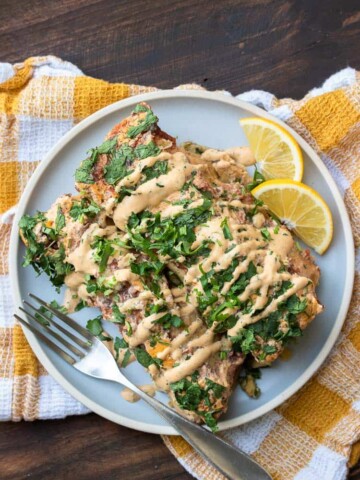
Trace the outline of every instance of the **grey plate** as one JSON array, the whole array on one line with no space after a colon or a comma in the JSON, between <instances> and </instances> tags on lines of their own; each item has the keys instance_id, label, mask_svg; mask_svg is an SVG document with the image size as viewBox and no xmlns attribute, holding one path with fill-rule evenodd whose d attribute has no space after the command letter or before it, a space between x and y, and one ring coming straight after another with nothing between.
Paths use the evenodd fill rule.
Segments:
<instances>
[{"instance_id":1,"label":"grey plate","mask_svg":"<svg viewBox=\"0 0 360 480\"><path fill-rule=\"evenodd\" d=\"M148 101L160 119L160 125L164 130L177 137L179 142L190 140L216 148L224 148L247 143L239 124L239 117L257 116L272 119L279 123L295 137L303 151L305 164L304 182L316 189L324 198L333 213L334 221L334 239L327 253L321 257L315 256L322 272L318 295L326 310L306 330L304 336L293 348L293 354L290 361L277 361L271 369L265 370L260 384L262 393L258 400L249 399L239 388L234 393L227 413L219 424L221 430L239 425L259 417L277 406L291 396L314 374L331 350L341 329L350 302L354 273L354 252L351 228L346 210L335 183L317 155L302 138L291 129L256 107L222 94L181 90L156 92L123 100L103 109L81 122L62 138L41 163L29 182L20 202L15 221L16 226L22 214L47 209L60 194L74 192L74 171L90 147L100 144L108 131L117 123L128 115L135 104L141 101ZM174 430L142 403L131 404L121 399L119 386L112 383L89 378L69 366L37 341L31 333L25 332L27 338L39 359L51 375L72 395L95 412L117 423L146 432L166 434L175 434ZM17 306L29 291L50 300L56 298L55 292L45 276L36 277L32 269L23 269L21 265L24 249L14 227L11 238L10 269L14 298ZM130 378L138 384L149 383L149 378L140 365L133 364L127 369ZM87 310L77 314L76 318L82 323L96 314ZM111 324L108 332L116 333Z\"/></svg>"}]
</instances>

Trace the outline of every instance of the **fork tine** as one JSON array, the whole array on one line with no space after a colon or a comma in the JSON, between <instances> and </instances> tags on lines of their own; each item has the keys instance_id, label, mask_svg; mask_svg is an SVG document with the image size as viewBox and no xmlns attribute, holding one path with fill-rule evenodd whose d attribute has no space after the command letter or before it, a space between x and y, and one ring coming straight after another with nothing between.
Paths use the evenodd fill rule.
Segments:
<instances>
[{"instance_id":1,"label":"fork tine","mask_svg":"<svg viewBox=\"0 0 360 480\"><path fill-rule=\"evenodd\" d=\"M87 340L92 341L94 340L93 334L92 336L89 331L79 325L72 319L58 310L53 307L46 302L42 300L38 297L30 293L29 292L29 296L35 300L51 312L66 324L79 333L84 336Z\"/></svg>"},{"instance_id":2,"label":"fork tine","mask_svg":"<svg viewBox=\"0 0 360 480\"><path fill-rule=\"evenodd\" d=\"M17 315L15 313L14 317L19 321L21 325L30 330L34 335L42 340L47 346L58 354L62 358L68 363L72 365L77 362L74 358L67 353L62 350L59 346L54 343L46 336L36 328L34 327Z\"/></svg>"},{"instance_id":3,"label":"fork tine","mask_svg":"<svg viewBox=\"0 0 360 480\"><path fill-rule=\"evenodd\" d=\"M45 329L48 334L57 340L64 346L77 356L81 358L85 357L85 353L79 350L74 346L68 342L54 331L50 329L47 325L43 324L40 320L30 313L21 307L19 307L19 309Z\"/></svg>"},{"instance_id":4,"label":"fork tine","mask_svg":"<svg viewBox=\"0 0 360 480\"><path fill-rule=\"evenodd\" d=\"M65 335L69 337L74 343L83 348L87 350L91 347L91 342L89 341L84 341L77 336L73 335L72 333L61 326L53 317L51 318L46 317L43 313L39 312L36 307L35 307L31 304L25 300L23 300L24 305L25 304L33 310L47 321L54 325L60 331Z\"/></svg>"}]
</instances>

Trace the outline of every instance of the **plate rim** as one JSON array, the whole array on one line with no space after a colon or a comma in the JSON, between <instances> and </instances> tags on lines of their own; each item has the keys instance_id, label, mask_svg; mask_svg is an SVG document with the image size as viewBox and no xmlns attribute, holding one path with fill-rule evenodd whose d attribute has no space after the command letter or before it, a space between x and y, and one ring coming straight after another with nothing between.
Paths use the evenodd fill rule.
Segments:
<instances>
[{"instance_id":1,"label":"plate rim","mask_svg":"<svg viewBox=\"0 0 360 480\"><path fill-rule=\"evenodd\" d=\"M160 100L170 98L194 98L225 103L242 109L254 115L274 121L291 133L301 147L316 165L327 184L340 213L344 227L345 245L347 256L344 293L338 315L327 339L314 360L297 379L282 392L262 406L235 418L219 422L219 430L224 430L245 424L262 416L280 405L298 391L318 370L329 354L339 335L348 311L352 295L355 270L355 264L354 243L349 216L338 188L325 165L315 151L301 136L285 123L261 108L225 93L194 90L163 90L136 95L118 101L99 110L81 121L60 138L44 157L34 172L22 194L17 207L11 230L9 260L9 271L12 293L14 301L14 311L18 313L18 309L21 302L17 264L17 259L20 242L16 226L25 209L37 182L55 156L59 154L63 148L81 132L104 117L117 111L143 101ZM23 329L25 335L31 347L39 360L48 372L67 392L94 412L111 421L130 428L149 433L169 435L178 434L172 427L153 424L144 424L140 421L134 420L114 412L90 399L68 380L56 367L45 353L36 337L30 332Z\"/></svg>"}]
</instances>

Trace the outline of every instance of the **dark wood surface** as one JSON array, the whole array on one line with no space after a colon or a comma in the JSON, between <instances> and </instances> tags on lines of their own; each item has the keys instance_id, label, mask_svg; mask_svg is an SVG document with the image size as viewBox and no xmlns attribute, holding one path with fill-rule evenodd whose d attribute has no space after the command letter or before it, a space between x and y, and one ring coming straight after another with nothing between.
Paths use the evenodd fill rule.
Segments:
<instances>
[{"instance_id":1,"label":"dark wood surface","mask_svg":"<svg viewBox=\"0 0 360 480\"><path fill-rule=\"evenodd\" d=\"M308 0L304 1L262 0L239 1L231 0L125 0L0 0L0 61L18 62L30 56L52 54L75 63L87 74L111 81L124 81L169 88L182 83L196 82L210 89L224 89L237 93L252 88L268 90L279 96L301 98L309 89L319 85L332 73L349 65L359 69L360 12L358 0ZM0 478L4 480L29 478L36 479L80 479L124 480L187 479L191 478L167 451L159 437L130 430L113 424L93 414L85 417L75 417L58 421L0 424ZM360 480L359 466L348 476L353 480Z\"/></svg>"}]
</instances>

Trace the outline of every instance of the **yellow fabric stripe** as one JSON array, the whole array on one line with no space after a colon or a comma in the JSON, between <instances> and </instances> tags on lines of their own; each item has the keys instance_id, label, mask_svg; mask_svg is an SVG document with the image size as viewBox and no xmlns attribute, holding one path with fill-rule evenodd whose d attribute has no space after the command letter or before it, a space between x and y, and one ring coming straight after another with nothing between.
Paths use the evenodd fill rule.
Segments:
<instances>
[{"instance_id":1,"label":"yellow fabric stripe","mask_svg":"<svg viewBox=\"0 0 360 480\"><path fill-rule=\"evenodd\" d=\"M179 457L183 458L194 450L192 448L181 436L168 436L170 437L166 437L169 442L176 451Z\"/></svg>"},{"instance_id":2,"label":"yellow fabric stripe","mask_svg":"<svg viewBox=\"0 0 360 480\"><path fill-rule=\"evenodd\" d=\"M37 378L39 374L39 363L36 357L32 351L20 326L16 324L13 330L13 348L15 363L14 368L14 372L15 376L23 376L29 374Z\"/></svg>"},{"instance_id":3,"label":"yellow fabric stripe","mask_svg":"<svg viewBox=\"0 0 360 480\"><path fill-rule=\"evenodd\" d=\"M325 436L349 411L351 407L343 398L325 386L320 384L316 379L312 379L300 392L300 394L292 398L284 405L277 410L288 420L317 441L321 442Z\"/></svg>"},{"instance_id":4,"label":"yellow fabric stripe","mask_svg":"<svg viewBox=\"0 0 360 480\"><path fill-rule=\"evenodd\" d=\"M129 95L129 89L128 85L120 83L118 84L111 84L105 81L96 79L89 77L75 77L74 104L74 116L76 121L84 118L104 107L110 104L128 97Z\"/></svg>"},{"instance_id":5,"label":"yellow fabric stripe","mask_svg":"<svg viewBox=\"0 0 360 480\"><path fill-rule=\"evenodd\" d=\"M360 322L355 325L355 326L350 332L348 336L348 338L352 343L357 350L360 351Z\"/></svg>"},{"instance_id":6,"label":"yellow fabric stripe","mask_svg":"<svg viewBox=\"0 0 360 480\"><path fill-rule=\"evenodd\" d=\"M319 149L326 151L335 146L346 134L353 125L360 120L360 113L355 109L346 95L341 89L310 99L305 105L295 112L295 114L310 132L318 144Z\"/></svg>"},{"instance_id":7,"label":"yellow fabric stripe","mask_svg":"<svg viewBox=\"0 0 360 480\"><path fill-rule=\"evenodd\" d=\"M359 202L360 200L360 177L359 177L352 183L351 187L355 195ZM358 173L360 176L360 171Z\"/></svg>"},{"instance_id":8,"label":"yellow fabric stripe","mask_svg":"<svg viewBox=\"0 0 360 480\"><path fill-rule=\"evenodd\" d=\"M4 212L17 203L20 195L19 184L19 177L20 163L14 161L6 162L0 163L0 213Z\"/></svg>"}]
</instances>

